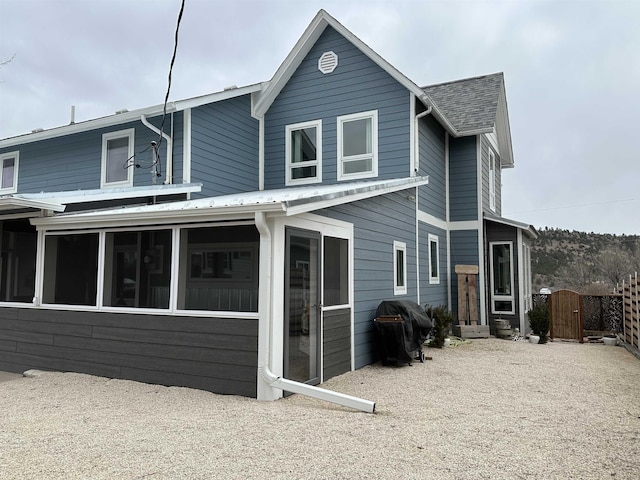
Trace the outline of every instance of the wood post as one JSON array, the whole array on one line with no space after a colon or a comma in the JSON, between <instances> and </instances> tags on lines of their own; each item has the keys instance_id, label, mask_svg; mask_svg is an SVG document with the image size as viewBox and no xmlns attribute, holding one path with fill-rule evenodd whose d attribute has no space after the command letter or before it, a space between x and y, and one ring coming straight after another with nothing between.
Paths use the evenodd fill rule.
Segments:
<instances>
[{"instance_id":1,"label":"wood post","mask_svg":"<svg viewBox=\"0 0 640 480\"><path fill-rule=\"evenodd\" d=\"M477 285L477 276L479 272L478 266L474 265L456 265L455 270L458 280L458 321L460 325L466 325L468 320L470 325L478 325Z\"/></svg>"}]
</instances>

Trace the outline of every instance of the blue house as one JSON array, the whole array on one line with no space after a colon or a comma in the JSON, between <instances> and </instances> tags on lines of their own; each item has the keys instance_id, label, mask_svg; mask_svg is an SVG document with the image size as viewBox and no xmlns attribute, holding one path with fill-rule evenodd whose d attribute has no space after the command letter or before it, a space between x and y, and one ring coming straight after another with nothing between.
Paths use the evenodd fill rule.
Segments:
<instances>
[{"instance_id":1,"label":"blue house","mask_svg":"<svg viewBox=\"0 0 640 480\"><path fill-rule=\"evenodd\" d=\"M0 140L0 225L1 237L0 300L0 369L17 372L32 368L71 371L269 399L283 396L282 378L296 385L315 384L376 361L372 319L381 300L400 299L457 309L456 265L477 265L479 323L489 326L496 317L509 318L513 326L525 330L525 313L531 305L529 241L537 234L532 227L502 217L501 170L514 166L503 74L495 74L420 88L325 12L320 11L270 81L167 104L142 109Z\"/></svg>"}]
</instances>

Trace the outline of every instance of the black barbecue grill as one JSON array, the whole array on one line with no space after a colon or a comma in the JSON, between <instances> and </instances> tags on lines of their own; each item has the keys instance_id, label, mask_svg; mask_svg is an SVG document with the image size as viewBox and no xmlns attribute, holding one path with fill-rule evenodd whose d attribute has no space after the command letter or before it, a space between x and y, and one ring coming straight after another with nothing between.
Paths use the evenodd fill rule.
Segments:
<instances>
[{"instance_id":1,"label":"black barbecue grill","mask_svg":"<svg viewBox=\"0 0 640 480\"><path fill-rule=\"evenodd\" d=\"M383 365L395 366L405 364L410 364L415 360L424 361L424 355L422 351L422 346L433 326L432 322L422 307L416 303L408 300L396 300L394 301L384 301L379 304L374 321L377 353Z\"/></svg>"}]
</instances>

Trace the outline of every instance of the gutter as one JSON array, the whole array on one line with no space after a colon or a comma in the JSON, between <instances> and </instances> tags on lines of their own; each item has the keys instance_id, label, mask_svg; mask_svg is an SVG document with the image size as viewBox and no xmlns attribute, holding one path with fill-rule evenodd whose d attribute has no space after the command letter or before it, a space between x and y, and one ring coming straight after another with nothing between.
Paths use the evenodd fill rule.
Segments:
<instances>
[{"instance_id":1,"label":"gutter","mask_svg":"<svg viewBox=\"0 0 640 480\"><path fill-rule=\"evenodd\" d=\"M144 113L140 117L141 122L148 128L154 132L159 135L162 134L162 137L166 140L167 144L166 174L166 178L164 184L172 184L172 176L173 164L172 160L173 144L172 137L164 132L162 132L157 128L150 123L148 121ZM172 130L173 128L173 114L172 116Z\"/></svg>"},{"instance_id":2,"label":"gutter","mask_svg":"<svg viewBox=\"0 0 640 480\"><path fill-rule=\"evenodd\" d=\"M273 373L270 368L271 340L273 333L271 319L272 312L271 307L271 293L272 266L271 255L272 239L271 232L266 222L265 212L257 211L255 215L255 223L260 235L260 271L259 298L259 309L260 315L259 326L258 389L258 399L276 399L273 391L265 391L264 387L277 388L290 392L304 395L370 413L375 413L375 402L370 401L284 378Z\"/></svg>"}]
</instances>

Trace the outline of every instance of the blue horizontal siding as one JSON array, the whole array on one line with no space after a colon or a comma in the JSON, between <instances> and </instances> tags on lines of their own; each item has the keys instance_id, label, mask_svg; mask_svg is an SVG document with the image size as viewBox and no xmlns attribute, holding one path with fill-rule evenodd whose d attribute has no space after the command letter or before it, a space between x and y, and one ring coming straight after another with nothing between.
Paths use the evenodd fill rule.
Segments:
<instances>
[{"instance_id":1,"label":"blue horizontal siding","mask_svg":"<svg viewBox=\"0 0 640 480\"><path fill-rule=\"evenodd\" d=\"M447 287L449 279L449 275L447 271L447 240L446 231L428 224L419 222L420 276L420 302L423 306L427 304L436 306L448 304L448 294ZM430 284L430 275L429 262L430 254L429 233L438 237L439 257L439 284Z\"/></svg>"},{"instance_id":2,"label":"blue horizontal siding","mask_svg":"<svg viewBox=\"0 0 640 480\"><path fill-rule=\"evenodd\" d=\"M458 221L477 220L478 213L477 176L477 158L476 137L450 138L449 148L450 210L450 221Z\"/></svg>"},{"instance_id":3,"label":"blue horizontal siding","mask_svg":"<svg viewBox=\"0 0 640 480\"><path fill-rule=\"evenodd\" d=\"M197 107L192 110L191 169L191 181L203 183L202 192L198 196L213 196L257 190L258 184L259 157L258 150L259 133L258 121L251 116L251 95L247 95Z\"/></svg>"},{"instance_id":4,"label":"blue horizontal siding","mask_svg":"<svg viewBox=\"0 0 640 480\"><path fill-rule=\"evenodd\" d=\"M419 174L423 176L429 176L429 183L427 187L420 189L420 205L422 210L442 220L446 220L446 175L445 152L445 131L430 115L420 119L418 131L419 147Z\"/></svg>"},{"instance_id":5,"label":"blue horizontal siding","mask_svg":"<svg viewBox=\"0 0 640 480\"><path fill-rule=\"evenodd\" d=\"M375 361L376 357L374 348L373 327L372 321L379 303L384 300L395 299L409 299L415 301L417 297L415 239L415 203L407 200L406 193L400 192L327 209L316 213L332 218L352 223L354 227L354 321L355 367L359 368ZM405 242L407 249L407 295L394 296L393 241Z\"/></svg>"},{"instance_id":6,"label":"blue horizontal siding","mask_svg":"<svg viewBox=\"0 0 640 480\"><path fill-rule=\"evenodd\" d=\"M407 90L353 45L331 28L327 28L272 104L265 116L265 188L282 188L285 183L285 129L287 125L314 120L322 119L322 173L323 183L337 183L337 116L374 110L378 110L378 178L406 177L410 173L409 156L409 103L410 97ZM329 49L339 56L337 69L331 74L322 74L317 67L318 58Z\"/></svg>"},{"instance_id":7,"label":"blue horizontal siding","mask_svg":"<svg viewBox=\"0 0 640 480\"><path fill-rule=\"evenodd\" d=\"M136 161L143 167L134 169L134 186L152 185L151 173L149 167L152 162L152 152L149 147L151 141L158 141L158 135L138 121L108 127L25 144L5 149L0 153L19 150L18 193L28 193L49 192L100 188L102 152L102 134L135 128L134 138ZM162 179L156 179L158 184L164 181L166 162L166 142L161 150ZM178 168L181 169L182 153L177 151L174 144L174 162L177 154ZM167 116L164 127L165 134L170 132L171 116ZM157 127L160 125L160 116L148 120ZM174 119L180 115L174 114Z\"/></svg>"}]
</instances>

